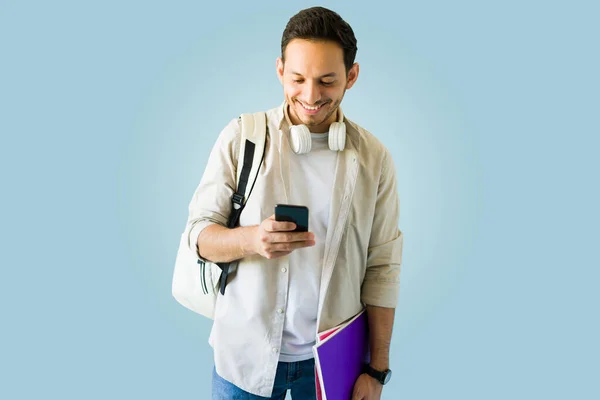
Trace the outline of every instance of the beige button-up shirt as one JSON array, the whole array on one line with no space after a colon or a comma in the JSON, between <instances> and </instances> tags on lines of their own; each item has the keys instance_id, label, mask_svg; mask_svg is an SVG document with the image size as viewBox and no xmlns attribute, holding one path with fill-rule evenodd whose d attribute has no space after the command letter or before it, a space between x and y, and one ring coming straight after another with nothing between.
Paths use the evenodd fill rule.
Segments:
<instances>
[{"instance_id":1,"label":"beige button-up shirt","mask_svg":"<svg viewBox=\"0 0 600 400\"><path fill-rule=\"evenodd\" d=\"M344 116L347 137L345 150L339 154L336 168L322 270L318 307L317 328L319 332L330 328L357 314L365 304L393 308L397 304L403 236L398 228L399 202L394 164L388 151L377 138ZM227 285L225 295L218 295L209 343L213 347L215 366L218 374L242 389L255 395L271 397L281 345L284 322L289 282L289 258L285 257L269 260L256 255L240 260ZM234 192L241 132L239 119L234 119L221 132L210 155L206 169L189 206L188 232L190 249L197 252L197 239L200 232L212 223L226 226L231 207L231 197ZM289 158L290 152L289 125L283 113L285 103L266 112L268 132L264 163L240 219L240 226L257 225L273 214L275 205L289 202L290 183Z\"/></svg>"}]
</instances>

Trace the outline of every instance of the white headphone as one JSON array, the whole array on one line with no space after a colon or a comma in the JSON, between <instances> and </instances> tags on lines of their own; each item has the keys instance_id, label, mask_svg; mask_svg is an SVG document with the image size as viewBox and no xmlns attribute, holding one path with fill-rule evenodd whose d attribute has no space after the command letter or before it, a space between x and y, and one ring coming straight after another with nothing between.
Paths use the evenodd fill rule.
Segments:
<instances>
[{"instance_id":1,"label":"white headphone","mask_svg":"<svg viewBox=\"0 0 600 400\"><path fill-rule=\"evenodd\" d=\"M310 152L312 144L311 132L306 125L292 125L288 112L288 104L286 103L284 107L284 113L288 123L290 126L290 143L293 151L297 154L304 154ZM343 121L344 116L340 106L338 106L339 116L338 122L333 122L330 126L329 130L328 143L330 150L335 151L344 151L346 140L346 127Z\"/></svg>"}]
</instances>

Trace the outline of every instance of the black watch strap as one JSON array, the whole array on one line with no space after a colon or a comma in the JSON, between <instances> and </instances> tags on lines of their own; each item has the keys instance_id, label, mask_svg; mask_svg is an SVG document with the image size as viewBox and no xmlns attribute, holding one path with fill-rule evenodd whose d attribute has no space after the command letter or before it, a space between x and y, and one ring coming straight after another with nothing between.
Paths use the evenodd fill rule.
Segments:
<instances>
[{"instance_id":1,"label":"black watch strap","mask_svg":"<svg viewBox=\"0 0 600 400\"><path fill-rule=\"evenodd\" d=\"M368 364L366 364L365 367L364 372L374 378L378 381L383 385L384 385L390 381L391 375L392 374L390 369L387 369L383 371L380 371L373 368Z\"/></svg>"}]
</instances>

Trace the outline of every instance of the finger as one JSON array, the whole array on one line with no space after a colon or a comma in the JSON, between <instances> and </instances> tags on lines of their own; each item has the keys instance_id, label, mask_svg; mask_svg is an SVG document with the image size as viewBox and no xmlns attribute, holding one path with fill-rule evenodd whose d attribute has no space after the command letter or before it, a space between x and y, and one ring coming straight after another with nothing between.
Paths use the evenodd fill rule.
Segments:
<instances>
[{"instance_id":1,"label":"finger","mask_svg":"<svg viewBox=\"0 0 600 400\"><path fill-rule=\"evenodd\" d=\"M359 376L354 385L353 391L352 400L366 400L366 396L364 394L365 390L364 389L364 384L363 386L364 381L362 380L362 376Z\"/></svg>"},{"instance_id":2,"label":"finger","mask_svg":"<svg viewBox=\"0 0 600 400\"><path fill-rule=\"evenodd\" d=\"M360 393L359 389L359 385L355 382L353 389L352 398L352 400L360 400L359 393Z\"/></svg>"},{"instance_id":3,"label":"finger","mask_svg":"<svg viewBox=\"0 0 600 400\"><path fill-rule=\"evenodd\" d=\"M267 222L265 225L265 230L269 232L288 231L292 231L296 229L296 224L292 222L280 221L275 221L274 216L272 216L266 220Z\"/></svg>"},{"instance_id":4,"label":"finger","mask_svg":"<svg viewBox=\"0 0 600 400\"><path fill-rule=\"evenodd\" d=\"M306 241L315 241L314 234L310 232L291 232L287 233L273 233L268 236L266 241L272 243L284 243Z\"/></svg>"},{"instance_id":5,"label":"finger","mask_svg":"<svg viewBox=\"0 0 600 400\"><path fill-rule=\"evenodd\" d=\"M278 251L276 252L272 252L268 253L266 258L268 259L272 259L279 258L283 256L285 256L291 253L291 251Z\"/></svg>"},{"instance_id":6,"label":"finger","mask_svg":"<svg viewBox=\"0 0 600 400\"><path fill-rule=\"evenodd\" d=\"M297 242L279 243L274 243L267 247L267 251L272 252L282 251L286 252L290 252L297 249L307 247L314 246L315 242L313 241L301 241Z\"/></svg>"},{"instance_id":7,"label":"finger","mask_svg":"<svg viewBox=\"0 0 600 400\"><path fill-rule=\"evenodd\" d=\"M359 388L356 386L355 385L352 397L352 400L363 400L364 398L361 393Z\"/></svg>"}]
</instances>

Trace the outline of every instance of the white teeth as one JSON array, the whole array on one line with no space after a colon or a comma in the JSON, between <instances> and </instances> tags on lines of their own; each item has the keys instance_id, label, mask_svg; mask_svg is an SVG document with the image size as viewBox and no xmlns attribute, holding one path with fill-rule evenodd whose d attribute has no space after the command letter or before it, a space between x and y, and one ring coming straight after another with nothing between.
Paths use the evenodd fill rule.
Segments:
<instances>
[{"instance_id":1,"label":"white teeth","mask_svg":"<svg viewBox=\"0 0 600 400\"><path fill-rule=\"evenodd\" d=\"M321 105L317 107L311 107L307 106L302 103L300 103L305 109L313 111L316 110L320 109L322 105Z\"/></svg>"}]
</instances>

